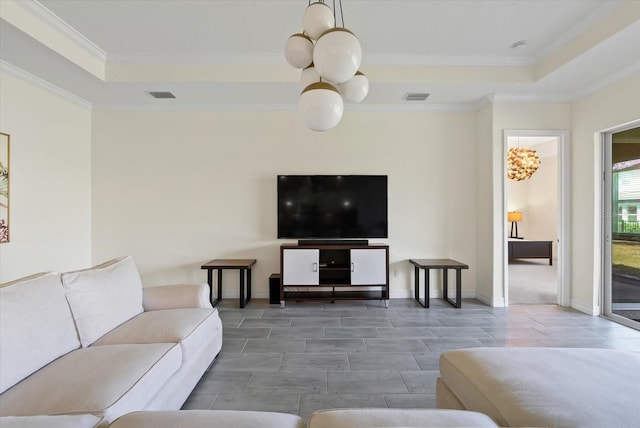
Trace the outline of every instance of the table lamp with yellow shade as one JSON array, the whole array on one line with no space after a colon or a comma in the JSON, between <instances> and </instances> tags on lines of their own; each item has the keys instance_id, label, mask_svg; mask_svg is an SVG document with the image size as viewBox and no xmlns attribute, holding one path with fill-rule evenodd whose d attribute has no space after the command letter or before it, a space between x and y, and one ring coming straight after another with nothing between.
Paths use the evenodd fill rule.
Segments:
<instances>
[{"instance_id":1,"label":"table lamp with yellow shade","mask_svg":"<svg viewBox=\"0 0 640 428\"><path fill-rule=\"evenodd\" d=\"M511 232L509 238L519 239L523 239L522 237L518 237L518 232L517 223L523 220L523 216L522 212L514 211L511 212L508 212L508 219L511 223ZM514 227L515 229L515 237L514 234Z\"/></svg>"}]
</instances>

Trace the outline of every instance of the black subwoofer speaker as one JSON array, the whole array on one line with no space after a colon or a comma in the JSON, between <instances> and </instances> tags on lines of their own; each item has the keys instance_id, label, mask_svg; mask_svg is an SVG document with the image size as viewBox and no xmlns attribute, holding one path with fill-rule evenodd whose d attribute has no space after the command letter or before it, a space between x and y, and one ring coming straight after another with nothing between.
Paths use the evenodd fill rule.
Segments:
<instances>
[{"instance_id":1,"label":"black subwoofer speaker","mask_svg":"<svg viewBox=\"0 0 640 428\"><path fill-rule=\"evenodd\" d=\"M269 304L280 304L280 274L274 274L276 273L270 275L269 280Z\"/></svg>"}]
</instances>

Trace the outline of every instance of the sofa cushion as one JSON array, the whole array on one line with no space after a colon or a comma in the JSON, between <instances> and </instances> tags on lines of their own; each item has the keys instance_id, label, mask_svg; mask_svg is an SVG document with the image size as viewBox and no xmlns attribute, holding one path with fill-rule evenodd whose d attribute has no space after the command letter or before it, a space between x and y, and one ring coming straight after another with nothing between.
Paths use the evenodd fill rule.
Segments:
<instances>
[{"instance_id":1,"label":"sofa cushion","mask_svg":"<svg viewBox=\"0 0 640 428\"><path fill-rule=\"evenodd\" d=\"M79 348L80 344L72 316L59 277L58 273L43 273L0 285L0 393L1 393L53 360L75 349Z\"/></svg>"},{"instance_id":2,"label":"sofa cushion","mask_svg":"<svg viewBox=\"0 0 640 428\"><path fill-rule=\"evenodd\" d=\"M152 343L180 343L184 360L188 360L205 343L204 336L212 336L221 326L216 309L192 309L172 309L151 311L142 313L121 325L94 342L92 346L119 344Z\"/></svg>"},{"instance_id":3,"label":"sofa cushion","mask_svg":"<svg viewBox=\"0 0 640 428\"><path fill-rule=\"evenodd\" d=\"M98 426L101 418L94 415L59 415L51 416L43 415L40 416L6 417L0 417L0 427L5 428L93 428Z\"/></svg>"},{"instance_id":4,"label":"sofa cushion","mask_svg":"<svg viewBox=\"0 0 640 428\"><path fill-rule=\"evenodd\" d=\"M142 302L142 286L140 277L131 257L127 256L106 262L93 268L71 272L63 273L61 277L72 312L76 323L80 338L83 347L88 346L109 331L143 311Z\"/></svg>"},{"instance_id":5,"label":"sofa cushion","mask_svg":"<svg viewBox=\"0 0 640 428\"><path fill-rule=\"evenodd\" d=\"M271 428L304 428L304 421L296 415L270 412L219 410L185 410L183 411L166 411L136 412L125 415L111 424L109 428L172 428L176 427L183 428Z\"/></svg>"},{"instance_id":6,"label":"sofa cushion","mask_svg":"<svg viewBox=\"0 0 640 428\"><path fill-rule=\"evenodd\" d=\"M640 420L640 407L637 402L640 382L640 355L636 354L604 349L514 348L477 348L451 351L441 354L440 367L442 379L447 386L466 408L487 414L502 426L609 427L625 427L636 426Z\"/></svg>"},{"instance_id":7,"label":"sofa cushion","mask_svg":"<svg viewBox=\"0 0 640 428\"><path fill-rule=\"evenodd\" d=\"M179 346L175 344L144 344L140 345L120 345L93 347L78 349L57 359L3 393L0 397L0 416L50 415L65 414L92 414L104 417L105 421L110 421L128 412L144 409L153 396L181 366L181 354Z\"/></svg>"},{"instance_id":8,"label":"sofa cushion","mask_svg":"<svg viewBox=\"0 0 640 428\"><path fill-rule=\"evenodd\" d=\"M458 427L497 428L496 424L487 416L483 414L469 411L430 409L398 409L376 408L364 408L360 409L333 409L316 411L309 417L308 428L359 428L392 427Z\"/></svg>"}]
</instances>

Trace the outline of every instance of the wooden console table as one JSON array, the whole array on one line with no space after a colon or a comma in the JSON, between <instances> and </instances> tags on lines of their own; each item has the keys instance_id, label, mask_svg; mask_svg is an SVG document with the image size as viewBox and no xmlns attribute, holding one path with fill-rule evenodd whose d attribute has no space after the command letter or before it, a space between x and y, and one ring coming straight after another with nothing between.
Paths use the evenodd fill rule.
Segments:
<instances>
[{"instance_id":1,"label":"wooden console table","mask_svg":"<svg viewBox=\"0 0 640 428\"><path fill-rule=\"evenodd\" d=\"M441 269L443 272L443 299L452 305L457 308L461 308L462 299L461 298L461 269L468 269L468 265L462 263L451 259L410 259L410 263L414 265L415 272L414 291L414 297L424 308L429 308L429 273L430 269ZM448 297L448 269L456 269L456 300L454 301ZM419 299L419 272L421 268L425 271L424 292L425 297L424 302Z\"/></svg>"},{"instance_id":2,"label":"wooden console table","mask_svg":"<svg viewBox=\"0 0 640 428\"><path fill-rule=\"evenodd\" d=\"M210 299L212 306L216 306L222 297L222 271L225 269L235 269L239 270L240 281L239 292L240 308L244 308L246 304L251 300L251 267L258 261L255 259L214 259L202 265L200 269L207 269L208 283L210 287ZM213 270L217 270L218 274L217 289L217 297L215 301L213 299ZM246 301L245 298L245 272L246 274Z\"/></svg>"}]
</instances>

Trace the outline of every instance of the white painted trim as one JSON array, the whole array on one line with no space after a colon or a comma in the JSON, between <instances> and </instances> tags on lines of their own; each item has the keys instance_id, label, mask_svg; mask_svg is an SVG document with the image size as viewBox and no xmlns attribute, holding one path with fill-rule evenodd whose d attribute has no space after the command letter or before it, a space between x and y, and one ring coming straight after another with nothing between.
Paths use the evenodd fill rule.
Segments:
<instances>
[{"instance_id":1,"label":"white painted trim","mask_svg":"<svg viewBox=\"0 0 640 428\"><path fill-rule=\"evenodd\" d=\"M535 62L537 63L552 55L593 26L601 22L603 18L611 14L616 9L620 7L625 2L621 0L610 0L601 6L560 36L554 39L554 41L539 51L535 57Z\"/></svg>"},{"instance_id":2,"label":"white painted trim","mask_svg":"<svg viewBox=\"0 0 640 428\"><path fill-rule=\"evenodd\" d=\"M596 316L600 315L600 306L596 305L592 305L587 303L571 299L571 307L579 311L592 316Z\"/></svg>"},{"instance_id":3,"label":"white painted trim","mask_svg":"<svg viewBox=\"0 0 640 428\"><path fill-rule=\"evenodd\" d=\"M508 148L508 141L509 137L526 136L534 136L555 137L557 141L558 160L557 183L558 211L557 215L558 221L558 235L559 241L557 246L558 250L557 260L558 272L558 285L557 290L558 304L562 306L569 306L571 302L571 259L570 255L571 235L571 205L570 201L571 189L570 179L571 175L570 166L570 134L568 130L525 130L503 129L502 159L506 159L506 155ZM503 225L502 244L503 253L502 262L502 286L504 299L507 307L509 296L507 222L506 218L507 206L507 193L506 162L501 162L502 174L502 208L500 213L494 215L500 218Z\"/></svg>"},{"instance_id":4,"label":"white painted trim","mask_svg":"<svg viewBox=\"0 0 640 428\"><path fill-rule=\"evenodd\" d=\"M177 100L168 99L166 100L159 100L153 104L94 104L93 108L99 110L139 110L162 111L298 111L298 104L179 104L175 102ZM465 104L425 104L415 105L393 104L379 104L373 105L360 104L356 105L345 105L345 112L374 112L378 111L385 112L431 112L472 112L476 110L475 105Z\"/></svg>"},{"instance_id":5,"label":"white painted trim","mask_svg":"<svg viewBox=\"0 0 640 428\"><path fill-rule=\"evenodd\" d=\"M106 52L83 35L65 21L61 19L37 0L15 0L18 5L29 12L40 20L45 22L67 38L71 42L96 59L100 60L103 64L106 63L107 56Z\"/></svg>"},{"instance_id":6,"label":"white painted trim","mask_svg":"<svg viewBox=\"0 0 640 428\"><path fill-rule=\"evenodd\" d=\"M62 97L69 101L79 105L84 108L91 110L93 106L92 103L67 91L21 69L3 60L0 60L0 70L4 72L49 92Z\"/></svg>"},{"instance_id":7,"label":"white painted trim","mask_svg":"<svg viewBox=\"0 0 640 428\"><path fill-rule=\"evenodd\" d=\"M603 89L617 82L640 72L640 61L638 63L627 68L607 76L607 77L600 79L591 84L584 87L579 90L572 93L571 96L571 101L575 101L590 95Z\"/></svg>"}]
</instances>

